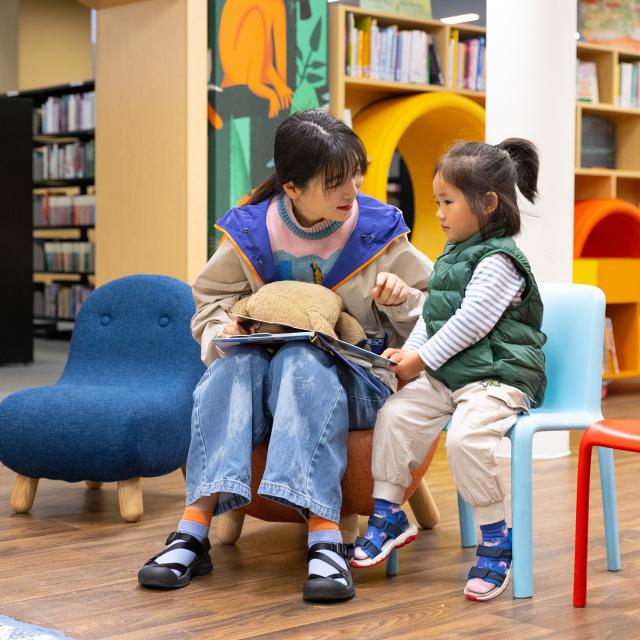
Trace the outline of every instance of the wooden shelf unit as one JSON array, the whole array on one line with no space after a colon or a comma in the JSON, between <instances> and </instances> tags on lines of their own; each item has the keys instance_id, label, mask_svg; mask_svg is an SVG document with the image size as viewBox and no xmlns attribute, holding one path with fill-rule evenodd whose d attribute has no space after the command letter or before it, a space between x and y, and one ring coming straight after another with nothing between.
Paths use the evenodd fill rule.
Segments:
<instances>
[{"instance_id":1,"label":"wooden shelf unit","mask_svg":"<svg viewBox=\"0 0 640 640\"><path fill-rule=\"evenodd\" d=\"M599 103L577 101L576 106L576 143L575 200L598 199L623 199L640 206L640 109L618 105L619 80L619 63L624 62L640 62L640 52L592 43L578 42L577 47L577 59L596 63L598 81ZM637 258L619 257L577 258L574 263L574 281L600 287L605 293L607 301L606 315L611 318L620 369L619 373L604 373L603 378L609 381L640 377L640 269L640 246ZM604 117L614 123L616 132L616 169L581 166L582 115L594 115Z\"/></svg>"},{"instance_id":2,"label":"wooden shelf unit","mask_svg":"<svg viewBox=\"0 0 640 640\"><path fill-rule=\"evenodd\" d=\"M66 95L81 94L95 91L95 81L76 82L20 92L15 91L5 94L8 98L22 97L31 99L34 109L41 108L50 97L61 98ZM34 242L48 241L52 242L63 241L95 242L94 225L64 225L62 226L44 226L32 227L32 237ZM95 178L89 177L32 181L31 185L33 194L49 193L53 195L77 195L95 192ZM33 297L41 295L44 287L50 283L81 284L89 287L94 287L94 273L57 273L33 270L32 277ZM88 128L56 133L44 133L33 130L31 137L24 143L29 145L29 154L34 147L57 143L60 144L93 140L95 136L95 128ZM43 326L44 320L41 315L33 318L35 328ZM57 320L64 320L68 325L69 319L49 319L49 323L55 328L60 326L55 324Z\"/></svg>"},{"instance_id":3,"label":"wooden shelf unit","mask_svg":"<svg viewBox=\"0 0 640 640\"><path fill-rule=\"evenodd\" d=\"M612 320L613 330L620 371L619 373L603 373L603 379L611 380L640 377L640 258L579 258L574 261L574 282L596 286L604 290L607 302L606 315Z\"/></svg>"},{"instance_id":4,"label":"wooden shelf unit","mask_svg":"<svg viewBox=\"0 0 640 640\"><path fill-rule=\"evenodd\" d=\"M637 151L640 147L640 108L621 107L617 103L619 62L640 62L640 51L634 51L596 44L578 42L577 47L577 59L596 62L599 96L599 103L594 103L578 101L576 105L576 149L575 196L577 200L596 198L621 198L632 202L637 205L640 203L640 155ZM582 121L583 115L594 115L606 118L613 122L616 128L616 169L594 168L582 168L581 163Z\"/></svg>"},{"instance_id":5,"label":"wooden shelf unit","mask_svg":"<svg viewBox=\"0 0 640 640\"><path fill-rule=\"evenodd\" d=\"M436 20L420 19L341 4L331 4L330 9L329 83L330 105L331 112L338 117L343 118L345 108L351 109L352 118L361 110L380 99L418 93L447 91L468 97L484 106L485 92L460 89L448 86L449 78L447 77L450 35L452 30L458 30L462 39L485 35L486 31L484 27L463 24L459 25L448 25ZM346 22L348 14L374 17L381 27L396 25L401 29L426 31L433 36L440 66L445 78L445 86L438 85L395 82L348 76L346 72L346 45L347 41Z\"/></svg>"}]
</instances>

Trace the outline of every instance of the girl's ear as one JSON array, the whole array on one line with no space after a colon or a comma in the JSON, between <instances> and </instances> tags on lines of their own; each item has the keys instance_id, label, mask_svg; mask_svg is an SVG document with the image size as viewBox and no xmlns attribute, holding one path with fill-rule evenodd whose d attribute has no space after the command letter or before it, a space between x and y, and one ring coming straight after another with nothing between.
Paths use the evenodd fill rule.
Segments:
<instances>
[{"instance_id":1,"label":"girl's ear","mask_svg":"<svg viewBox=\"0 0 640 640\"><path fill-rule=\"evenodd\" d=\"M282 187L285 193L291 200L295 200L299 197L301 193L301 189L298 188L292 181L288 181L290 182L285 183Z\"/></svg>"},{"instance_id":2,"label":"girl's ear","mask_svg":"<svg viewBox=\"0 0 640 640\"><path fill-rule=\"evenodd\" d=\"M484 204L485 214L490 215L494 213L497 208L499 202L498 195L494 192L489 192L485 194Z\"/></svg>"}]
</instances>

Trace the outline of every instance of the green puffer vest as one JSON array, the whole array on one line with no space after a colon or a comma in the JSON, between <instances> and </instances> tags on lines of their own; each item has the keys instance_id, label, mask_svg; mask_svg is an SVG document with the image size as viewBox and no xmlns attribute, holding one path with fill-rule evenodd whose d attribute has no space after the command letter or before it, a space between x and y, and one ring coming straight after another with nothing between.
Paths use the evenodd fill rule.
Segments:
<instances>
[{"instance_id":1,"label":"green puffer vest","mask_svg":"<svg viewBox=\"0 0 640 640\"><path fill-rule=\"evenodd\" d=\"M448 242L441 256L437 259L429 284L428 293L423 310L428 336L434 335L460 307L468 284L476 267L481 260L495 253L503 253L509 256L519 268L527 281L521 303L507 309L491 332L479 341L454 356L436 371L426 367L428 374L441 381L454 391L470 383L490 379L501 381L519 389L529 396L536 404L542 403L546 387L545 364L542 348L547 338L541 331L543 307L538 288L526 258L510 237L500 237L502 230L496 230L493 236L483 240L479 232L462 243Z\"/></svg>"}]
</instances>

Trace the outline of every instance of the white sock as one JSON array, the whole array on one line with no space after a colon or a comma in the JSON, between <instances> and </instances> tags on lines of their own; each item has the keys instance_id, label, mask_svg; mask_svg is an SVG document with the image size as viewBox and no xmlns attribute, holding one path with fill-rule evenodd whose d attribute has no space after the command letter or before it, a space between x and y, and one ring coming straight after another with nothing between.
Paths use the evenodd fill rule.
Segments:
<instances>
[{"instance_id":1,"label":"white sock","mask_svg":"<svg viewBox=\"0 0 640 640\"><path fill-rule=\"evenodd\" d=\"M315 544L323 542L339 544L343 542L340 531L330 530L317 530L319 531L309 532L308 541L309 548ZM337 569L333 565L318 558L314 558L309 563L308 571L309 575L314 574L323 577L328 577L337 573ZM330 550L320 548L317 552L334 562L344 570L349 571L344 558L339 554ZM333 578L345 586L347 586L347 581L343 578Z\"/></svg>"}]
</instances>

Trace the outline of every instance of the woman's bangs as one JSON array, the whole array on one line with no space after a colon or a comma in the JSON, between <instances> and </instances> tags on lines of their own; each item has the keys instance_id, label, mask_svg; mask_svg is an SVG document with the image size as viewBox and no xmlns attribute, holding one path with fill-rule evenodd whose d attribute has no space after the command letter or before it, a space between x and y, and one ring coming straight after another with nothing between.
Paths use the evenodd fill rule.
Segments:
<instances>
[{"instance_id":1,"label":"woman's bangs","mask_svg":"<svg viewBox=\"0 0 640 640\"><path fill-rule=\"evenodd\" d=\"M358 175L364 175L367 167L367 163L366 158L360 158L358 154L350 150L349 151L331 159L331 161L325 166L323 174L323 183L324 189L328 191L336 188Z\"/></svg>"}]
</instances>

